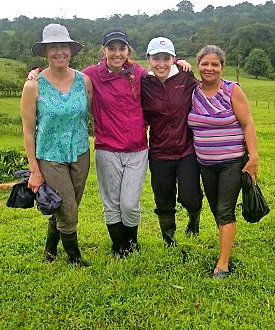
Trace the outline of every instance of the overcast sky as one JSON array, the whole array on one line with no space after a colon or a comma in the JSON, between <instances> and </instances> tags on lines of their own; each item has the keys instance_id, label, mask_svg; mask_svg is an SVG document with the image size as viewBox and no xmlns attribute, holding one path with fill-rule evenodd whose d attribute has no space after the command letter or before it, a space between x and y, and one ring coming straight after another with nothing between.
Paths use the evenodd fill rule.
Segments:
<instances>
[{"instance_id":1,"label":"overcast sky","mask_svg":"<svg viewBox=\"0 0 275 330\"><path fill-rule=\"evenodd\" d=\"M64 18L71 18L75 15L80 18L94 19L104 17L108 17L114 14L128 14L133 15L145 13L149 15L161 13L164 9L175 9L176 5L182 0L139 0L135 1L127 0L105 0L101 1L93 0L41 0L3 0L0 11L0 18L5 18L12 19L21 15L24 15L30 18L37 17L46 17L53 18L57 17ZM232 6L245 1L237 0L191 0L194 6L194 11L201 11L210 4L214 6L214 7L232 5ZM247 1L255 5L259 4L263 4L267 1L255 0Z\"/></svg>"}]
</instances>

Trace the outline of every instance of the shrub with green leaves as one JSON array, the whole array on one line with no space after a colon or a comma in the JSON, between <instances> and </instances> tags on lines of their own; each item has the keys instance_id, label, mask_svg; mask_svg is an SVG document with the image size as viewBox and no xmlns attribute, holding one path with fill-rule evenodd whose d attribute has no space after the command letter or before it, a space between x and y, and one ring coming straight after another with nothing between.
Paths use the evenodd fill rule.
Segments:
<instances>
[{"instance_id":1,"label":"shrub with green leaves","mask_svg":"<svg viewBox=\"0 0 275 330\"><path fill-rule=\"evenodd\" d=\"M13 124L14 125L21 126L22 124L21 118L19 116L15 118L13 118L9 117L6 113L0 113L0 124L3 125Z\"/></svg>"},{"instance_id":2,"label":"shrub with green leaves","mask_svg":"<svg viewBox=\"0 0 275 330\"><path fill-rule=\"evenodd\" d=\"M0 79L0 96L19 96L23 87L21 83L18 83L2 79Z\"/></svg>"},{"instance_id":3,"label":"shrub with green leaves","mask_svg":"<svg viewBox=\"0 0 275 330\"><path fill-rule=\"evenodd\" d=\"M26 156L21 152L20 151L12 150L0 150L0 181L1 183L8 182L12 180L14 180L14 174L17 170L26 169L27 169L28 163Z\"/></svg>"},{"instance_id":4,"label":"shrub with green leaves","mask_svg":"<svg viewBox=\"0 0 275 330\"><path fill-rule=\"evenodd\" d=\"M255 76L257 80L259 76L263 76L268 77L272 74L273 70L272 66L271 61L266 52L262 49L254 48L250 53L246 60L245 67L245 71Z\"/></svg>"}]
</instances>

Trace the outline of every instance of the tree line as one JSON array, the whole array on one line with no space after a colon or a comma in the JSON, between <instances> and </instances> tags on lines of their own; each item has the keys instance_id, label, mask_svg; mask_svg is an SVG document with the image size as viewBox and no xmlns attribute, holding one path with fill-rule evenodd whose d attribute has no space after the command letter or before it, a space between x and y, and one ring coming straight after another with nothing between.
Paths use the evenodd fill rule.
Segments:
<instances>
[{"instance_id":1,"label":"tree line","mask_svg":"<svg viewBox=\"0 0 275 330\"><path fill-rule=\"evenodd\" d=\"M243 67L257 78L260 74L275 79L274 69L275 65L275 5L272 1L268 1L263 5L256 5L246 2L233 6L219 7L214 8L211 4L207 6L200 12L195 12L192 2L184 0L178 3L175 9L167 9L159 14L148 16L145 12L137 15L125 15L115 14L109 17L92 20L75 17L71 19L55 18L29 18L22 15L12 20L6 19L0 19L0 57L19 60L26 63L26 70L34 66L43 66L45 63L43 59L31 57L31 48L34 42L41 40L41 36L44 26L50 23L59 23L65 25L69 30L72 38L85 44L85 49L73 59L72 65L80 69L98 60L98 54L104 33L113 29L121 29L127 31L136 53L136 58L145 59L146 48L150 39L160 35L172 39L175 44L178 57L187 58L195 55L200 48L207 44L217 44L226 51L228 63L237 67ZM255 66L253 60L261 58L260 66L263 69L253 72ZM252 63L246 63L250 55Z\"/></svg>"}]
</instances>

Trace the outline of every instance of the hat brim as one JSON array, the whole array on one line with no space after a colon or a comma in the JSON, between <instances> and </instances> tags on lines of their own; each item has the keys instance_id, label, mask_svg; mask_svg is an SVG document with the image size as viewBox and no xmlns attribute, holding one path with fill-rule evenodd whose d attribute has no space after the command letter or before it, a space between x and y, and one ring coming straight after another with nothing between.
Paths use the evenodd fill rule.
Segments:
<instances>
[{"instance_id":1,"label":"hat brim","mask_svg":"<svg viewBox=\"0 0 275 330\"><path fill-rule=\"evenodd\" d=\"M36 42L32 47L32 52L34 56L46 57L45 56L45 48L47 44L54 43L64 43L64 41L59 41L61 42L55 41L53 42ZM74 56L85 46L75 41L65 41L65 43L67 43L70 45L71 49L71 56Z\"/></svg>"},{"instance_id":2,"label":"hat brim","mask_svg":"<svg viewBox=\"0 0 275 330\"><path fill-rule=\"evenodd\" d=\"M176 56L175 52L171 51L173 50L159 49L156 49L152 50L148 52L147 51L147 55L154 55L160 53L167 53L175 57Z\"/></svg>"},{"instance_id":3,"label":"hat brim","mask_svg":"<svg viewBox=\"0 0 275 330\"><path fill-rule=\"evenodd\" d=\"M129 42L123 38L115 37L108 40L108 41L103 44L103 46L105 46L111 42L114 41L120 41L126 44L127 45L129 45Z\"/></svg>"}]
</instances>

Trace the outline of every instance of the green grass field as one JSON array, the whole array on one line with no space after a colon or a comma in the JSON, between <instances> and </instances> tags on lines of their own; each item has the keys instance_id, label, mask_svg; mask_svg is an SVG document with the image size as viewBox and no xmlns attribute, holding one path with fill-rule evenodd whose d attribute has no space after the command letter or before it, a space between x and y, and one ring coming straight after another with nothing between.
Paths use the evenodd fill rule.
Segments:
<instances>
[{"instance_id":1,"label":"green grass field","mask_svg":"<svg viewBox=\"0 0 275 330\"><path fill-rule=\"evenodd\" d=\"M222 281L212 281L207 274L215 264L218 251L218 236L214 221L205 198L203 206L200 235L196 238L187 238L184 234L187 218L186 212L178 205L176 237L180 247L169 249L163 246L156 216L153 212L154 204L148 173L142 196L142 221L139 233L141 248L141 254L134 254L123 260L114 259L110 254L111 245L103 219L103 207L98 194L93 155L90 172L79 213L79 241L83 256L92 266L85 269L78 269L68 266L63 248L59 245L58 258L53 264L43 264L42 259L45 241L47 220L35 208L26 210L18 209L9 209L5 205L9 192L5 191L0 192L0 329L118 329L161 329L208 329L215 330L226 329L274 330L274 264L275 152L275 108L266 108L264 101L273 99L275 94L275 82L251 79L241 76L241 83L252 101L260 97L263 103L256 105L251 102L259 141L260 166L259 183L271 208L271 213L257 224L248 224L242 218L240 204L237 208L238 231L232 255L232 265L235 270L230 277ZM17 136L0 135L0 146L22 148L22 138ZM10 113L18 113L18 99L10 99L10 105L2 99L0 112L4 112L11 104ZM187 253L186 259L183 263L181 251L182 247Z\"/></svg>"},{"instance_id":2,"label":"green grass field","mask_svg":"<svg viewBox=\"0 0 275 330\"><path fill-rule=\"evenodd\" d=\"M1 141L0 146L0 150L1 148L5 149L10 150L16 149L14 150L24 150L23 141L23 137L19 135L11 135L1 134L0 137Z\"/></svg>"}]
</instances>

